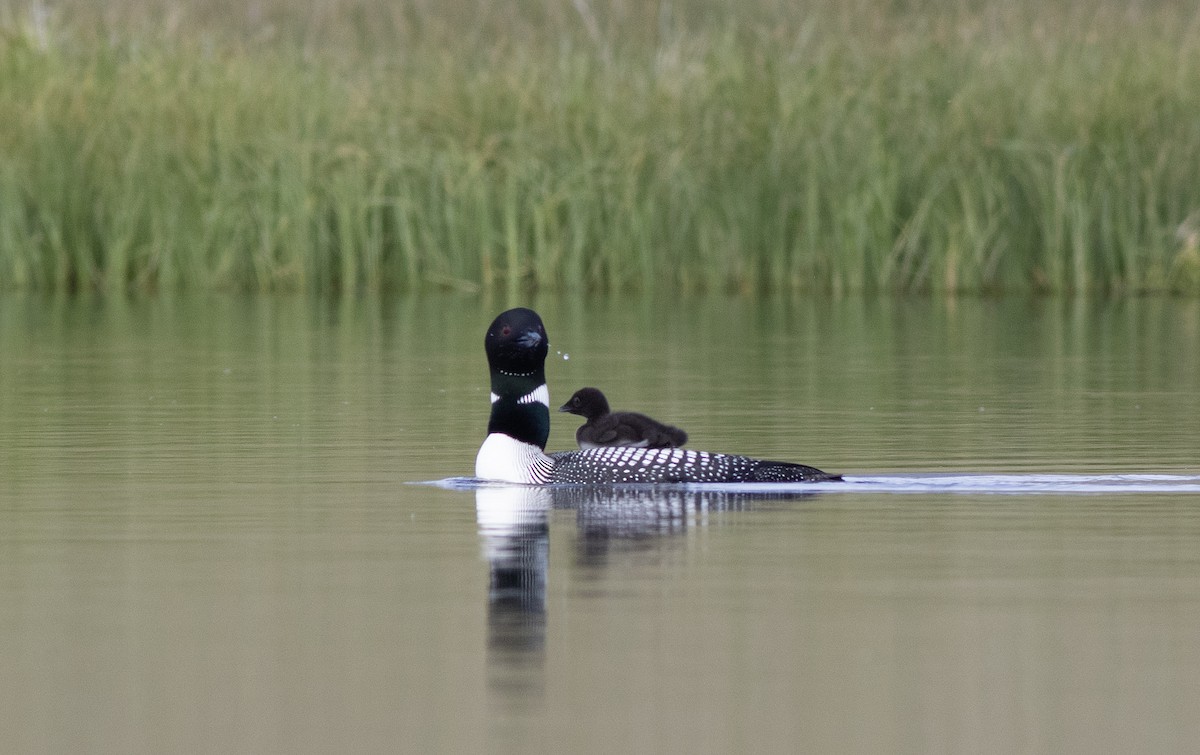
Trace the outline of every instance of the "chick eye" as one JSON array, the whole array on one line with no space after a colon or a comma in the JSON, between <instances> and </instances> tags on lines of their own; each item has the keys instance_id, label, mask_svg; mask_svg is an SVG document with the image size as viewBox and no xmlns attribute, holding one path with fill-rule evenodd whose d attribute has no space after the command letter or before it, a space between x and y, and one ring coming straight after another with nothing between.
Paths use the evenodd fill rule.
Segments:
<instances>
[{"instance_id":1,"label":"chick eye","mask_svg":"<svg viewBox=\"0 0 1200 755\"><path fill-rule=\"evenodd\" d=\"M512 330L510 326L506 325L501 328L501 335L506 337L511 335Z\"/></svg>"}]
</instances>

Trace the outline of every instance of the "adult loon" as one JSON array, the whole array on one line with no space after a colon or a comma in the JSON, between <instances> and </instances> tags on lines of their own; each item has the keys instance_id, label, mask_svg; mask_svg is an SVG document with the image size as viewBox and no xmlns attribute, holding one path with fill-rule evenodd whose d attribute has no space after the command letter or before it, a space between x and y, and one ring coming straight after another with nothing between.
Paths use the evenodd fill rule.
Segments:
<instances>
[{"instance_id":1,"label":"adult loon","mask_svg":"<svg viewBox=\"0 0 1200 755\"><path fill-rule=\"evenodd\" d=\"M661 423L643 414L635 412L611 412L605 395L597 388L586 387L577 391L558 411L583 416L587 421L576 430L576 441L582 449L607 447L669 448L683 446L687 441L687 434L681 429Z\"/></svg>"},{"instance_id":2,"label":"adult loon","mask_svg":"<svg viewBox=\"0 0 1200 755\"><path fill-rule=\"evenodd\" d=\"M491 375L491 409L487 436L477 454L475 473L481 479L516 483L537 484L561 483L580 484L715 482L809 482L842 479L805 465L684 449L609 447L549 454L544 451L550 428L549 398L544 369L549 343L541 318L531 309L517 308L503 312L493 321L484 339Z\"/></svg>"}]
</instances>

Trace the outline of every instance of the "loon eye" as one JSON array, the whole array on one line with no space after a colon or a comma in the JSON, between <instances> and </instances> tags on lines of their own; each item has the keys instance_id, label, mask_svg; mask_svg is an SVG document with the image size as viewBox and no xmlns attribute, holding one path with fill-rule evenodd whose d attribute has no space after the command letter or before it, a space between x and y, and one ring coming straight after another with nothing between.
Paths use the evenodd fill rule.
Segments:
<instances>
[{"instance_id":1,"label":"loon eye","mask_svg":"<svg viewBox=\"0 0 1200 755\"><path fill-rule=\"evenodd\" d=\"M510 326L504 325L500 332L502 336L506 337L511 335L512 330Z\"/></svg>"}]
</instances>

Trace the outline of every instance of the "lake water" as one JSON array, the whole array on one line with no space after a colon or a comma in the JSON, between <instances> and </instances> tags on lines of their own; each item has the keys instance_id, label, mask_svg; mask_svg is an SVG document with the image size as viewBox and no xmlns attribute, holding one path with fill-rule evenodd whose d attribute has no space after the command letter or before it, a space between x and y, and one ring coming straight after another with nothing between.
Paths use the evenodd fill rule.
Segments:
<instances>
[{"instance_id":1,"label":"lake water","mask_svg":"<svg viewBox=\"0 0 1200 755\"><path fill-rule=\"evenodd\" d=\"M1165 299L1094 300L556 299L509 300L448 296L326 300L298 298L41 298L4 294L0 306L0 741L9 752L650 751L699 752L1181 752L1200 739L1200 301ZM795 460L847 474L847 484L775 489L535 489L465 484L489 413L483 330L498 311L519 303L538 308L552 340L548 377L555 406L584 384L603 388L617 408L638 409L687 429L691 447ZM577 417L554 414L550 448L571 448Z\"/></svg>"}]
</instances>

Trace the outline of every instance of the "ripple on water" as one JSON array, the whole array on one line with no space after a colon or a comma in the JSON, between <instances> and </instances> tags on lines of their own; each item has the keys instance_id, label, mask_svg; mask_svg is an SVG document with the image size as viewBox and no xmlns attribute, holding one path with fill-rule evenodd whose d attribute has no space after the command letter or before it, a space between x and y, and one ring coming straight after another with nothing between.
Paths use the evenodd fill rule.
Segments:
<instances>
[{"instance_id":1,"label":"ripple on water","mask_svg":"<svg viewBox=\"0 0 1200 755\"><path fill-rule=\"evenodd\" d=\"M1146 474L965 474L940 474L847 475L843 482L797 483L710 483L647 485L603 486L607 488L650 490L702 490L731 493L897 493L1046 494L1159 493L1177 494L1200 493L1200 475ZM497 483L466 477L454 477L417 483L458 490L468 490L496 487ZM569 488L578 486L544 486L550 488Z\"/></svg>"}]
</instances>

